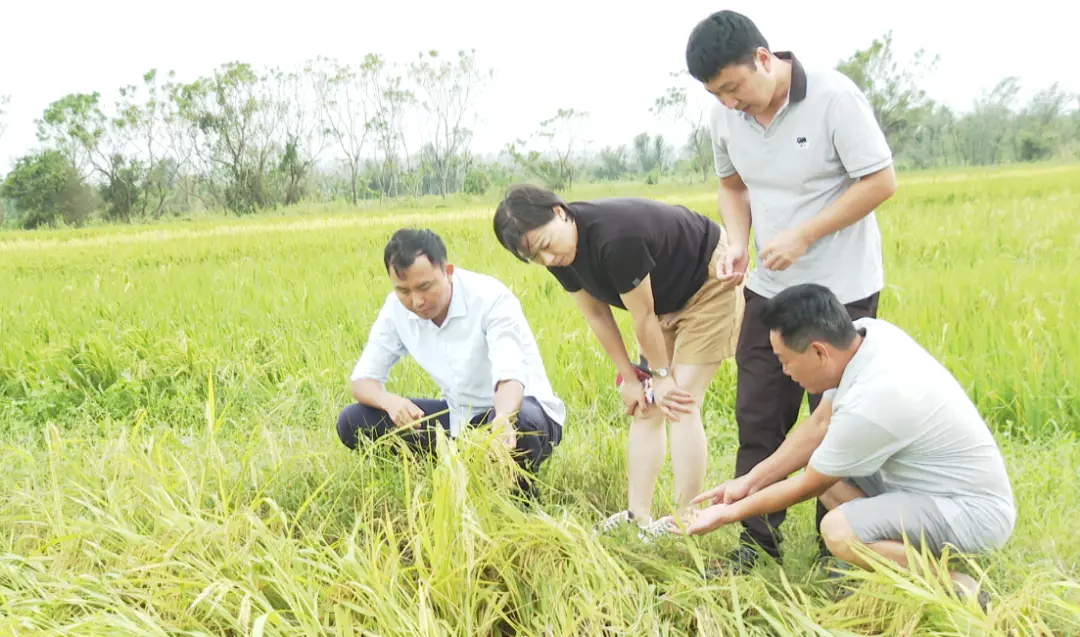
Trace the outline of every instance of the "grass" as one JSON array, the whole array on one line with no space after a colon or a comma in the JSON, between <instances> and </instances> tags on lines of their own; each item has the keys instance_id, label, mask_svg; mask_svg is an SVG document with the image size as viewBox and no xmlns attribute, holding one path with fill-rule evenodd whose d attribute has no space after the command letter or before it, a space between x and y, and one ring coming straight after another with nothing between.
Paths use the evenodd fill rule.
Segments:
<instances>
[{"instance_id":1,"label":"grass","mask_svg":"<svg viewBox=\"0 0 1080 637\"><path fill-rule=\"evenodd\" d=\"M1080 209L1080 167L904 174L899 195L879 212L886 247L887 283L880 314L904 327L953 370L988 419L1006 455L1021 512L1016 532L1004 550L965 565L995 593L988 615L945 594L943 583L886 567L855 575L856 593L838 603L814 566L813 504L798 505L788 518L785 565L763 564L751 577L703 577L735 543L736 528L698 539L670 538L649 546L629 536L596 539L590 530L600 516L623 507L627 421L619 413L612 369L571 302L541 268L517 264L494 243L484 201L445 211L406 209L363 214L301 210L290 216L233 221L207 220L150 227L0 234L0 463L7 475L0 487L0 635L69 635L475 635L1080 634L1080 537L1071 526L1080 492L1080 403L1074 383L1080 341L1071 325L1080 292L1074 213ZM381 265L381 247L394 228L424 222L444 235L456 265L499 275L521 298L555 387L572 411L565 438L544 471L543 505L524 510L510 498L507 458L490 455L482 435L445 445L433 460L393 455L393 439L349 454L332 431L337 413L349 400L344 383L388 286ZM731 475L737 437L733 421L734 368L724 365L706 399L711 485ZM715 216L711 186L623 187L590 190L577 196L632 192L680 202ZM436 387L408 360L392 374L393 388L408 395L434 394ZM670 504L670 470L658 490L658 511Z\"/></svg>"}]
</instances>

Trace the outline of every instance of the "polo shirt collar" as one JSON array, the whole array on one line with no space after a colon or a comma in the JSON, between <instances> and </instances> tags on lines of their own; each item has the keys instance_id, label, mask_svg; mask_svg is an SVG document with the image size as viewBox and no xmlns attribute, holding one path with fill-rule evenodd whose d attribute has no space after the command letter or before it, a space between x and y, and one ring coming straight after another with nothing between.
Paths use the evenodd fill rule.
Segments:
<instances>
[{"instance_id":1,"label":"polo shirt collar","mask_svg":"<svg viewBox=\"0 0 1080 637\"><path fill-rule=\"evenodd\" d=\"M871 334L872 330L865 326L857 328L863 339L858 349L846 367L842 375L838 389L838 393L846 390L853 382L860 372L876 354L878 343L878 337Z\"/></svg>"},{"instance_id":2,"label":"polo shirt collar","mask_svg":"<svg viewBox=\"0 0 1080 637\"><path fill-rule=\"evenodd\" d=\"M777 58L790 62L792 66L790 84L787 99L777 112L776 116L777 120L791 106L804 100L807 92L807 76L804 67L791 51L777 51L772 54ZM746 122L757 122L755 117L743 112L738 113Z\"/></svg>"},{"instance_id":3,"label":"polo shirt collar","mask_svg":"<svg viewBox=\"0 0 1080 637\"><path fill-rule=\"evenodd\" d=\"M460 277L456 273L451 276L452 287L451 298L448 312L443 324L444 327L450 319L464 317L467 315L467 303L465 297L465 292L462 288ZM436 327L430 320L424 319L413 312L409 311L408 316L411 320L418 321L422 321Z\"/></svg>"},{"instance_id":4,"label":"polo shirt collar","mask_svg":"<svg viewBox=\"0 0 1080 637\"><path fill-rule=\"evenodd\" d=\"M791 83L789 89L788 99L789 103L797 103L805 99L807 90L807 76L804 68L800 62L791 51L776 51L773 55L780 59L790 62L792 66L791 77Z\"/></svg>"}]
</instances>

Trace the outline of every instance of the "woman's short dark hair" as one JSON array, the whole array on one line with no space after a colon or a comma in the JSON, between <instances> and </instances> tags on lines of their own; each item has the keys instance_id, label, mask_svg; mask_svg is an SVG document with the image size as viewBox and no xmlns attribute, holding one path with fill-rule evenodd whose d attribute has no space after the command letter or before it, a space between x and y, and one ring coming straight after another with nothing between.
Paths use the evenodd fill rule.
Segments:
<instances>
[{"instance_id":1,"label":"woman's short dark hair","mask_svg":"<svg viewBox=\"0 0 1080 637\"><path fill-rule=\"evenodd\" d=\"M564 199L549 189L531 184L515 184L506 191L502 200L498 205L493 220L494 233L502 246L523 262L529 262L528 255L523 253L522 244L524 235L533 230L544 226L555 218L554 207L561 207L572 219L572 212Z\"/></svg>"}]
</instances>

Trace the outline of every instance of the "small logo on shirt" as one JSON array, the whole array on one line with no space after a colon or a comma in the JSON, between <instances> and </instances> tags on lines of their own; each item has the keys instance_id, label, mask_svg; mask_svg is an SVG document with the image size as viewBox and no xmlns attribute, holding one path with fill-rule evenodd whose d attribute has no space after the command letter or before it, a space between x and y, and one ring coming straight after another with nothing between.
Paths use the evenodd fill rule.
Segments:
<instances>
[{"instance_id":1,"label":"small logo on shirt","mask_svg":"<svg viewBox=\"0 0 1080 637\"><path fill-rule=\"evenodd\" d=\"M809 144L808 139L804 136L798 136L795 140L797 148L804 149L808 148Z\"/></svg>"}]
</instances>

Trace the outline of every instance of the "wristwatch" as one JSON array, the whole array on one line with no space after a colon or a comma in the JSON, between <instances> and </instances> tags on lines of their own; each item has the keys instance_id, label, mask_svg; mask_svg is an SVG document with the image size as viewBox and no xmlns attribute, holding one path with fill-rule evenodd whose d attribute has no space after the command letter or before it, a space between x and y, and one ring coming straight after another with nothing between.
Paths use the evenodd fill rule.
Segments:
<instances>
[{"instance_id":1,"label":"wristwatch","mask_svg":"<svg viewBox=\"0 0 1080 637\"><path fill-rule=\"evenodd\" d=\"M671 374L669 369L667 366L654 370L651 372L654 377L661 378L666 378Z\"/></svg>"}]
</instances>

